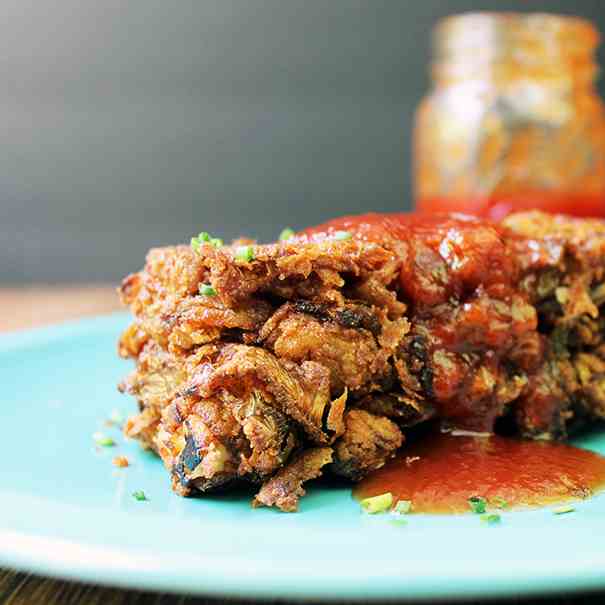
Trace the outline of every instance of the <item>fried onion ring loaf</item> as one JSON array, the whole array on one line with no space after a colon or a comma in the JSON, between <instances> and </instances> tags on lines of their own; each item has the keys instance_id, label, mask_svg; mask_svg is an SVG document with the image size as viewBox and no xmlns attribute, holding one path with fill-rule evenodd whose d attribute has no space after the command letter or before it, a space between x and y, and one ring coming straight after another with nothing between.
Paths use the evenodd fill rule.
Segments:
<instances>
[{"instance_id":1,"label":"fried onion ring loaf","mask_svg":"<svg viewBox=\"0 0 605 605\"><path fill-rule=\"evenodd\" d=\"M139 412L126 424L126 433L161 455L176 491L184 496L243 483L261 486L254 503L295 511L305 481L325 472L357 480L385 463L403 443L406 429L433 418L465 430L491 431L501 417L526 437L562 438L579 422L605 416L605 321L599 315L605 300L605 224L531 213L510 216L501 226L456 214L419 219L408 215L372 215L339 219L274 244L258 245L246 239L225 247L205 238L196 245L151 249L143 270L124 279L120 296L131 309L135 319L119 340L119 355L135 360L135 369L119 386L138 400Z\"/></svg>"}]
</instances>

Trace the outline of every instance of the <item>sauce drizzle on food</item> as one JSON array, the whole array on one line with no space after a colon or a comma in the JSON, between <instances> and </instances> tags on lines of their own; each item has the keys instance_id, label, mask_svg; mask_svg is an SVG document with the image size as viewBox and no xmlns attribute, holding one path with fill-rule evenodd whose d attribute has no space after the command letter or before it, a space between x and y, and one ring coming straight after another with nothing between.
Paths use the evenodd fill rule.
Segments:
<instances>
[{"instance_id":1,"label":"sauce drizzle on food","mask_svg":"<svg viewBox=\"0 0 605 605\"><path fill-rule=\"evenodd\" d=\"M460 214L443 215L371 214L342 217L302 232L297 238L324 241L344 232L359 240L391 249L400 261L399 274L394 276L400 296L415 319L408 340L410 348L409 356L417 359L419 379L441 418L458 427L476 431L492 431L495 419L515 394L504 389L494 396L496 385L505 382L502 376L510 369L501 363L518 344L529 338L538 341L536 311L518 289L520 268L511 254L501 228L494 223ZM541 363L541 342L531 342L526 348L535 355L516 357L514 372L519 381Z\"/></svg>"},{"instance_id":2,"label":"sauce drizzle on food","mask_svg":"<svg viewBox=\"0 0 605 605\"><path fill-rule=\"evenodd\" d=\"M469 498L478 496L487 500L487 509L535 507L584 499L605 488L605 457L567 444L539 441L525 441L497 436L483 437L456 436L436 432L406 446L398 457L370 475L354 488L354 497L361 499L391 492L394 504L399 500L412 501L412 512L443 514L471 512Z\"/></svg>"}]
</instances>

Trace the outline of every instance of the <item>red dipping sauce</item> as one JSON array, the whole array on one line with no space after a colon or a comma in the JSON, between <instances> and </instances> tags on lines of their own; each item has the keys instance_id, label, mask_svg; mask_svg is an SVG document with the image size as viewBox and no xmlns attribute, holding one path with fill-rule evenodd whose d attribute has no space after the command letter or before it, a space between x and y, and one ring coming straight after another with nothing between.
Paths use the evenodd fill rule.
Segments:
<instances>
[{"instance_id":1,"label":"red dipping sauce","mask_svg":"<svg viewBox=\"0 0 605 605\"><path fill-rule=\"evenodd\" d=\"M482 437L455 436L437 432L406 445L399 456L363 480L354 489L354 496L360 499L391 492L394 503L400 500L412 501L412 512L442 514L470 512L469 497L478 496L486 499L490 510L503 500L512 508L535 507L583 499L605 488L605 457L592 452L561 443L517 440L498 436Z\"/></svg>"},{"instance_id":2,"label":"red dipping sauce","mask_svg":"<svg viewBox=\"0 0 605 605\"><path fill-rule=\"evenodd\" d=\"M406 259L402 267L401 285L413 304L431 306L448 300L452 295L473 289L480 285L486 288L499 283L510 289L516 277L514 264L500 237L499 227L491 222L459 213L429 215L414 213L367 213L336 218L321 225L309 228L299 233L297 238L321 240L330 237L339 232L347 232L362 240L383 244L396 241L399 248L399 254Z\"/></svg>"}]
</instances>

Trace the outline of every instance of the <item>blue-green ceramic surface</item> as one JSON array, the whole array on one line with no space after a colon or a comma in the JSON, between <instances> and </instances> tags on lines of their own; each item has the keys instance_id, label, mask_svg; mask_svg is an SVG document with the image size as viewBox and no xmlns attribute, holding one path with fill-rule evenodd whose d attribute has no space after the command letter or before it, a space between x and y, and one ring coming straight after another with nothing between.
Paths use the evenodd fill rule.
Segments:
<instances>
[{"instance_id":1,"label":"blue-green ceramic surface","mask_svg":"<svg viewBox=\"0 0 605 605\"><path fill-rule=\"evenodd\" d=\"M127 587L222 595L342 599L431 599L449 597L551 593L605 587L605 495L579 504L575 513L558 516L547 510L505 513L499 526L488 526L476 516L411 516L403 526L393 522L391 515L364 516L346 488L311 487L298 514L285 514L267 509L250 509L250 494L183 499L172 493L161 461L103 424L113 409L132 411L135 401L118 393L115 384L131 367L115 355L116 337L127 322L127 316L117 315L31 332L0 336L0 426L0 564L49 575ZM605 454L605 431L596 431L580 439L580 444ZM117 447L96 449L91 435L101 429L117 441ZM129 456L132 467L116 469L110 460L120 453ZM143 490L150 501L140 502L131 497L134 490Z\"/></svg>"}]
</instances>

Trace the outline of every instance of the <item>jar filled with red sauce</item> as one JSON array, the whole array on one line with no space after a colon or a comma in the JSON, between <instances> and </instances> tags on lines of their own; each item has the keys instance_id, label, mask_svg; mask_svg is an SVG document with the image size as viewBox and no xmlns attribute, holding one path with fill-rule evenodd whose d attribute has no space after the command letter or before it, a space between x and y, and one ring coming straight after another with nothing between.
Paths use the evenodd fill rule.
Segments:
<instances>
[{"instance_id":1,"label":"jar filled with red sauce","mask_svg":"<svg viewBox=\"0 0 605 605\"><path fill-rule=\"evenodd\" d=\"M422 211L461 211L498 220L510 212L527 209L538 209L581 216L605 216L605 107L594 87L598 69L594 58L600 35L590 22L579 18L540 14L470 13L447 18L438 24L434 32L433 89L417 109L414 138L414 188L416 208Z\"/></svg>"}]
</instances>

